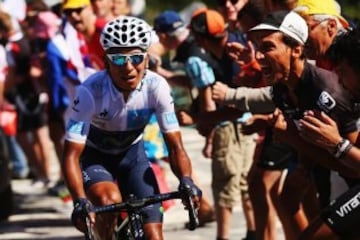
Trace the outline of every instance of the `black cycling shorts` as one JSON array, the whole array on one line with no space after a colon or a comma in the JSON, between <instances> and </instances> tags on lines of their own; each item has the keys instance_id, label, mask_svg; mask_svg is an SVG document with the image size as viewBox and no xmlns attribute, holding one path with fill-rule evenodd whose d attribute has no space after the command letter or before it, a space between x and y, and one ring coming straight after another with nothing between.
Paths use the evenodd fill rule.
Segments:
<instances>
[{"instance_id":1,"label":"black cycling shorts","mask_svg":"<svg viewBox=\"0 0 360 240\"><path fill-rule=\"evenodd\" d=\"M118 155L106 154L87 146L81 156L81 166L85 190L95 183L107 181L112 182L117 182L121 193L124 199L131 194L133 194L139 198L150 196L155 194L159 194L159 188L151 165L145 154L144 146L144 142L140 141L139 143L133 145L125 152ZM149 206L143 209L142 214L144 223L157 223L162 222L163 217L162 204L158 203Z\"/></svg>"},{"instance_id":2,"label":"black cycling shorts","mask_svg":"<svg viewBox=\"0 0 360 240\"><path fill-rule=\"evenodd\" d=\"M288 168L292 161L297 160L297 155L294 149L287 145L282 143L275 143L272 138L272 133L271 129L266 129L265 137L263 142L261 151L259 159L257 162L257 167L267 170L283 170Z\"/></svg>"},{"instance_id":3,"label":"black cycling shorts","mask_svg":"<svg viewBox=\"0 0 360 240\"><path fill-rule=\"evenodd\" d=\"M360 237L359 219L360 221L360 185L357 185L344 193L332 202L331 201L330 205L323 210L321 216L323 220L333 231L335 233L344 239L348 239L354 237Z\"/></svg>"}]
</instances>

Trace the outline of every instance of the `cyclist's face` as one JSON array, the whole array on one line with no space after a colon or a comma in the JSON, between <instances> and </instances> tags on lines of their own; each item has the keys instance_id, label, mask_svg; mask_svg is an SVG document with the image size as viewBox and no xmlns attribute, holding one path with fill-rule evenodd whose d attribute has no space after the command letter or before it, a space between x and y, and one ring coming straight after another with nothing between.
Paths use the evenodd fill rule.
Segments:
<instances>
[{"instance_id":1,"label":"cyclist's face","mask_svg":"<svg viewBox=\"0 0 360 240\"><path fill-rule=\"evenodd\" d=\"M142 51L138 48L112 48L106 52L105 61L107 61L108 69L110 75L112 79L115 86L123 91L130 91L135 90L144 76L148 61L148 55Z\"/></svg>"}]
</instances>

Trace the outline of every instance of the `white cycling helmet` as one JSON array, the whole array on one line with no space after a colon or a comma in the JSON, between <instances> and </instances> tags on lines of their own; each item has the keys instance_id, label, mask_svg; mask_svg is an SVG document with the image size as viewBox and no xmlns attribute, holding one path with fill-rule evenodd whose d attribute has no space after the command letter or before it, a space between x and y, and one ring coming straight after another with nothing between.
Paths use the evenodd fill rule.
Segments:
<instances>
[{"instance_id":1,"label":"white cycling helmet","mask_svg":"<svg viewBox=\"0 0 360 240\"><path fill-rule=\"evenodd\" d=\"M108 22L105 26L101 34L100 41L102 46L105 51L110 48L117 47L138 47L146 51L149 47L151 42L151 34L152 30L150 26L143 20L135 17L127 16L121 16Z\"/></svg>"}]
</instances>

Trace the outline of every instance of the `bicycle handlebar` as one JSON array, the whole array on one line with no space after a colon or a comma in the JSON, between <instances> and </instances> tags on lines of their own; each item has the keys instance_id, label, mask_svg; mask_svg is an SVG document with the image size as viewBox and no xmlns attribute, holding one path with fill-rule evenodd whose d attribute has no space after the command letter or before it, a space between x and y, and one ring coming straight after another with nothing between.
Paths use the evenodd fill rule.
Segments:
<instances>
[{"instance_id":1,"label":"bicycle handlebar","mask_svg":"<svg viewBox=\"0 0 360 240\"><path fill-rule=\"evenodd\" d=\"M142 198L131 198L123 202L119 203L112 204L104 206L98 206L94 207L94 211L96 214L101 213L110 212L123 211L136 210L152 204L161 202L172 199L181 199L184 193L177 191L173 191L175 192L164 193ZM189 215L189 221L188 230L195 230L199 224L197 215L197 211L194 206L194 201L193 203L191 192L186 194L189 205L188 213Z\"/></svg>"}]
</instances>

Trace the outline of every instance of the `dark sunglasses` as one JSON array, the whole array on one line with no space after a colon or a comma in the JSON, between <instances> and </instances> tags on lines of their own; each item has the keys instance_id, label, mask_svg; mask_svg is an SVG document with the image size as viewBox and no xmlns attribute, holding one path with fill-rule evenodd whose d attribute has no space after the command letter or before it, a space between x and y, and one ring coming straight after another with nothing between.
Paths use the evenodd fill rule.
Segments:
<instances>
[{"instance_id":1,"label":"dark sunglasses","mask_svg":"<svg viewBox=\"0 0 360 240\"><path fill-rule=\"evenodd\" d=\"M74 12L78 15L80 15L83 10L85 7L78 7L80 8L67 9L63 10L63 13L67 16L71 16Z\"/></svg>"},{"instance_id":2,"label":"dark sunglasses","mask_svg":"<svg viewBox=\"0 0 360 240\"><path fill-rule=\"evenodd\" d=\"M146 53L138 53L134 54L107 54L107 56L112 62L114 64L118 66L124 66L128 60L130 63L134 65L138 65L143 62L145 57Z\"/></svg>"},{"instance_id":3,"label":"dark sunglasses","mask_svg":"<svg viewBox=\"0 0 360 240\"><path fill-rule=\"evenodd\" d=\"M229 0L217 0L217 4L220 6L225 6L227 1ZM232 4L233 5L237 4L239 0L230 0L230 1Z\"/></svg>"}]
</instances>

